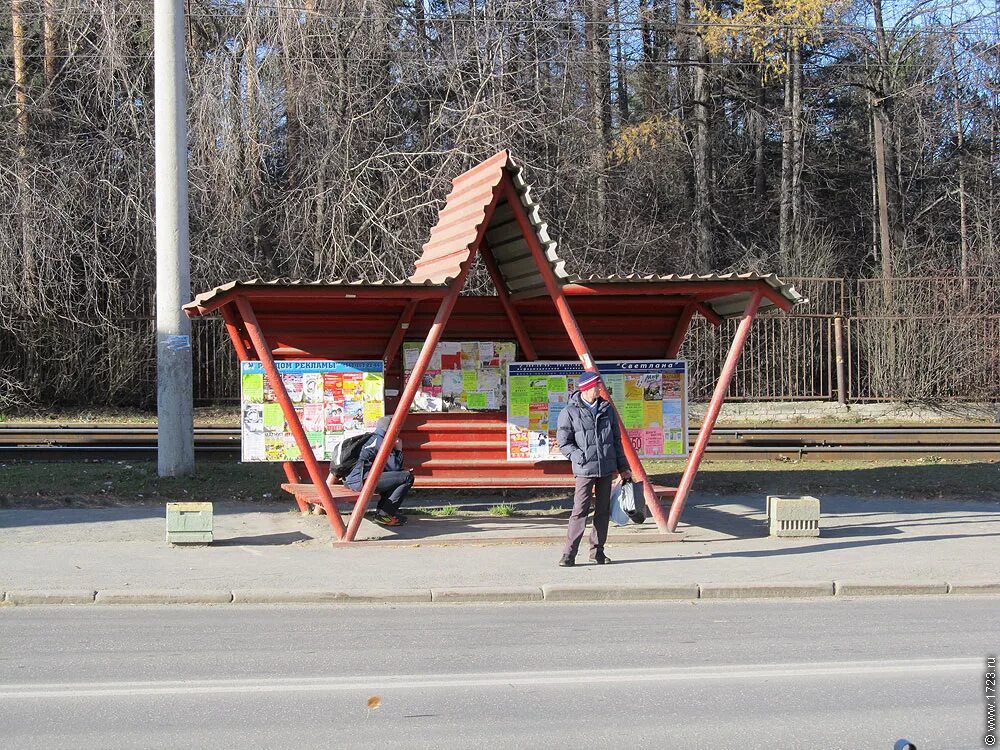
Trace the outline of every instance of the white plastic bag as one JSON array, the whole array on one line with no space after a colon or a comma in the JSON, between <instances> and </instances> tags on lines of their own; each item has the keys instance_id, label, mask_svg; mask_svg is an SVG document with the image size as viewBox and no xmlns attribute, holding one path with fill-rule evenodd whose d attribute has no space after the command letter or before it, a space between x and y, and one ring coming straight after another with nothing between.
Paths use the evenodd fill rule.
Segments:
<instances>
[{"instance_id":1,"label":"white plastic bag","mask_svg":"<svg viewBox=\"0 0 1000 750\"><path fill-rule=\"evenodd\" d=\"M622 482L616 481L612 489L610 507L610 516L613 523L617 526L626 526L630 521L629 516L621 505L622 491Z\"/></svg>"},{"instance_id":2,"label":"white plastic bag","mask_svg":"<svg viewBox=\"0 0 1000 750\"><path fill-rule=\"evenodd\" d=\"M620 498L619 502L621 511L634 523L641 524L645 521L644 502L642 507L639 506L636 490L636 485L631 479L621 483Z\"/></svg>"}]
</instances>

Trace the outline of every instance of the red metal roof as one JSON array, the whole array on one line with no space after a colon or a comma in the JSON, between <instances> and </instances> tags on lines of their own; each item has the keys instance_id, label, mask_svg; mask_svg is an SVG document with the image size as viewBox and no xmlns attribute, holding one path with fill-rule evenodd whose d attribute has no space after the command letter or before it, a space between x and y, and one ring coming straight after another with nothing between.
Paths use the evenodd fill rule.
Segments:
<instances>
[{"instance_id":1,"label":"red metal roof","mask_svg":"<svg viewBox=\"0 0 1000 750\"><path fill-rule=\"evenodd\" d=\"M525 300L548 295L543 278L507 197L507 182L517 196L555 277L570 297L597 295L627 299L645 305L652 294L672 299L674 305L685 301L703 304L702 312L708 316L728 317L741 315L754 289L762 288L766 292L759 309L777 306L786 309L806 301L793 287L774 276L753 273L735 274L582 277L567 272L523 174L522 169L505 149L456 178L413 274L407 282L327 280L304 281L283 279L231 282L199 295L184 308L191 317L212 312L239 294L253 299L256 307L285 307L291 299L309 300L312 310L327 300L362 299L415 299L440 298L479 250L492 254L513 303L520 308ZM475 246L481 233L484 237L482 249Z\"/></svg>"},{"instance_id":2,"label":"red metal roof","mask_svg":"<svg viewBox=\"0 0 1000 750\"><path fill-rule=\"evenodd\" d=\"M524 179L521 168L506 151L502 151L452 180L453 188L440 212L410 281L417 283L446 283L459 276L465 266L473 260L480 231L484 222L488 222L485 236L486 244L496 260L502 277L510 292L522 298L546 293L544 282L514 214L501 189L504 180L508 180L515 190L557 280L568 280L569 276L557 254L557 243L549 237L547 225L542 221L539 207L532 197L531 188ZM494 207L494 196L499 196Z\"/></svg>"}]
</instances>

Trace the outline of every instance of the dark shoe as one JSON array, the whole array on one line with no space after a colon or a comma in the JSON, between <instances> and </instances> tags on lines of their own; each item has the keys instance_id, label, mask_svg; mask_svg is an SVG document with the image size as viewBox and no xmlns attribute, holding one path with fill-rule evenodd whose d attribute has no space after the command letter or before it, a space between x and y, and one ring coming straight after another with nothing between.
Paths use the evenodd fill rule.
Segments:
<instances>
[{"instance_id":1,"label":"dark shoe","mask_svg":"<svg viewBox=\"0 0 1000 750\"><path fill-rule=\"evenodd\" d=\"M602 552L597 552L590 555L590 560L595 563L599 565L604 565L609 564L613 561Z\"/></svg>"},{"instance_id":2,"label":"dark shoe","mask_svg":"<svg viewBox=\"0 0 1000 750\"><path fill-rule=\"evenodd\" d=\"M575 566L575 559L567 555L563 555L558 564L561 567L571 567Z\"/></svg>"}]
</instances>

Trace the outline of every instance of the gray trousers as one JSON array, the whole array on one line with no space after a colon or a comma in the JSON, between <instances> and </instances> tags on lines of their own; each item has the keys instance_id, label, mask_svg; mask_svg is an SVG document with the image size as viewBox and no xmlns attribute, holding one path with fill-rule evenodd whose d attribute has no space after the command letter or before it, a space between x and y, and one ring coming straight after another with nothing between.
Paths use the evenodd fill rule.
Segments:
<instances>
[{"instance_id":1,"label":"gray trousers","mask_svg":"<svg viewBox=\"0 0 1000 750\"><path fill-rule=\"evenodd\" d=\"M607 538L610 514L610 499L613 475L601 477L576 477L573 509L569 521L567 532L567 539L563 554L572 558L577 555L586 525L587 517L590 510L592 497L595 501L595 508L593 526L590 536L591 554L602 552Z\"/></svg>"}]
</instances>

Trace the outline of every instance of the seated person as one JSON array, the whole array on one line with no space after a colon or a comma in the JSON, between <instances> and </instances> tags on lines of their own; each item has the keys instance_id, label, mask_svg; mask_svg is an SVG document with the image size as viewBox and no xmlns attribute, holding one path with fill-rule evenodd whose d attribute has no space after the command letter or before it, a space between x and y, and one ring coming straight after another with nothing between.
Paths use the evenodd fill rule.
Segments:
<instances>
[{"instance_id":1,"label":"seated person","mask_svg":"<svg viewBox=\"0 0 1000 750\"><path fill-rule=\"evenodd\" d=\"M380 496L372 521L388 527L398 526L405 522L405 517L400 514L400 508L409 490L415 481L412 472L404 469L401 439L397 438L376 485L374 492ZM360 491L367 475L374 462L375 456L385 437L385 433L391 420L391 416L384 416L377 421L373 435L361 449L359 459L345 479L344 484L353 490Z\"/></svg>"}]
</instances>

